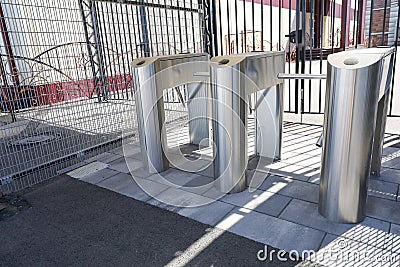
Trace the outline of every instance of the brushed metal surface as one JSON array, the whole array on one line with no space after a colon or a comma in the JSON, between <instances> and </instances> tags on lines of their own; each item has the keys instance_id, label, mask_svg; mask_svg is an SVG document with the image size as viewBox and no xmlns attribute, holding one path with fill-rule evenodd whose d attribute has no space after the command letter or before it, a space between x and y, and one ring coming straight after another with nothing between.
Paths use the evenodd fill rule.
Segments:
<instances>
[{"instance_id":1,"label":"brushed metal surface","mask_svg":"<svg viewBox=\"0 0 400 267\"><path fill-rule=\"evenodd\" d=\"M257 93L258 99L256 106L257 151L260 155L279 159L281 151L283 103L283 81L277 77L278 73L284 72L285 58L284 52L256 52L215 57L211 59L211 86L213 123L214 159L214 175L218 189L222 192L239 192L245 189L246 183L245 170L247 169L248 157L247 124L248 96L253 93Z\"/></svg>"},{"instance_id":2,"label":"brushed metal surface","mask_svg":"<svg viewBox=\"0 0 400 267\"><path fill-rule=\"evenodd\" d=\"M183 54L134 59L132 63L135 96L137 115L139 137L141 146L141 150L145 168L151 173L156 173L164 171L170 167L164 150L167 148L167 140L164 126L165 120L165 116L163 94L163 90L186 84L190 84L189 88L198 84L202 84L199 96L202 97L208 93L207 85L209 78L194 74L199 73L209 72L209 56L205 53L199 54ZM196 107L196 106L205 104L204 99L200 102L193 100L197 97L196 93L189 89L191 93L189 105L189 120L191 120L191 116L207 115L207 109ZM193 140L208 138L208 131L190 132L190 134ZM206 124L203 120L193 120L191 130L199 129ZM197 128L196 122L202 123Z\"/></svg>"},{"instance_id":3,"label":"brushed metal surface","mask_svg":"<svg viewBox=\"0 0 400 267\"><path fill-rule=\"evenodd\" d=\"M211 136L209 136L210 122L209 117L211 114L211 104L209 100L210 94L211 96L209 83L202 82L200 83L193 83L187 84L188 100L189 126L189 133L190 143L198 145L203 141L203 142Z\"/></svg>"},{"instance_id":4,"label":"brushed metal surface","mask_svg":"<svg viewBox=\"0 0 400 267\"><path fill-rule=\"evenodd\" d=\"M371 49L354 50L333 54L328 57L327 84L325 108L321 174L319 200L319 212L331 221L346 223L356 223L364 220L367 194L368 180L370 175L371 157L375 134L380 136L382 128L377 129L378 100L384 95L391 92L387 80L393 67L386 63L393 55L394 50L385 48L375 48ZM386 120L386 116L382 116L378 121ZM385 127L381 122L378 127ZM374 133L379 130L379 134Z\"/></svg>"}]
</instances>

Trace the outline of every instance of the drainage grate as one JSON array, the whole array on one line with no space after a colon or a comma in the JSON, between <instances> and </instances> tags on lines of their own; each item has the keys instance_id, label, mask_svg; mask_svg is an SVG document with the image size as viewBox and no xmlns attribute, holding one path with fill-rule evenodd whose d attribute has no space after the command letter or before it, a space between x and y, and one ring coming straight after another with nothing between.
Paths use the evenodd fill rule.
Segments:
<instances>
[{"instance_id":1,"label":"drainage grate","mask_svg":"<svg viewBox=\"0 0 400 267\"><path fill-rule=\"evenodd\" d=\"M94 162L93 162L81 167L67 173L68 176L78 179L80 179L84 177L88 176L97 172L110 166L109 165L101 162L96 162L98 161Z\"/></svg>"}]
</instances>

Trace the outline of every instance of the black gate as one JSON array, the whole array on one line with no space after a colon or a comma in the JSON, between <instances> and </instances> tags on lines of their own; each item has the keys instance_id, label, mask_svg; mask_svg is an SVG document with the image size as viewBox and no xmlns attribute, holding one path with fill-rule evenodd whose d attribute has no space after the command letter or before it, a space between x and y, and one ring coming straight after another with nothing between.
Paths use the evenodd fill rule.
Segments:
<instances>
[{"instance_id":1,"label":"black gate","mask_svg":"<svg viewBox=\"0 0 400 267\"><path fill-rule=\"evenodd\" d=\"M210 54L215 55L229 54L258 51L286 50L287 73L307 73L320 74L326 70L326 59L329 54L348 49L363 47L386 46L397 46L399 42L399 2L395 0L342 0L340 5L337 1L331 0L210 0L208 4L209 19L208 23L209 45ZM324 109L325 83L318 80L293 80L287 82L286 90L285 111L293 113L322 114ZM395 111L394 107L400 103L400 85L394 81L400 80L400 76L396 71L392 83L394 88L391 98L389 116L400 116L400 111Z\"/></svg>"}]
</instances>

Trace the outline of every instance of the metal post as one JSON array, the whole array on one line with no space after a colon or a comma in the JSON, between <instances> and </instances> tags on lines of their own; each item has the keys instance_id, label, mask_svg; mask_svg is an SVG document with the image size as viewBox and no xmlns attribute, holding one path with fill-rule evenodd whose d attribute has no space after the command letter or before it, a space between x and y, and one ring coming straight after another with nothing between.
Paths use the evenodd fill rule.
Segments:
<instances>
[{"instance_id":1,"label":"metal post","mask_svg":"<svg viewBox=\"0 0 400 267\"><path fill-rule=\"evenodd\" d=\"M234 68L227 67L225 68L212 68L212 80L211 84L212 88L213 108L212 107L213 117L213 138L215 146L214 149L214 177L217 178L217 187L222 192L238 192L243 191L246 185L245 172L248 160L247 147L247 114L248 110L245 87L241 79L241 73Z\"/></svg>"},{"instance_id":2,"label":"metal post","mask_svg":"<svg viewBox=\"0 0 400 267\"><path fill-rule=\"evenodd\" d=\"M259 156L277 160L281 159L282 148L283 114L284 88L284 83L280 83L274 86L273 86L266 90L257 93L259 101L256 102L256 151Z\"/></svg>"},{"instance_id":3,"label":"metal post","mask_svg":"<svg viewBox=\"0 0 400 267\"><path fill-rule=\"evenodd\" d=\"M90 61L92 70L94 86L96 90L98 101L101 102L103 96L103 100L106 101L107 99L107 89L105 83L105 73L103 59L102 47L100 39L100 32L98 24L97 14L97 10L94 1L90 0L79 0L78 2L81 13L87 46Z\"/></svg>"},{"instance_id":4,"label":"metal post","mask_svg":"<svg viewBox=\"0 0 400 267\"><path fill-rule=\"evenodd\" d=\"M277 78L278 74L284 71L285 61L285 52L260 52L216 57L212 58L211 71L213 130L214 152L214 176L218 189L223 193L243 191L246 185L245 171L248 163L247 132L247 125L248 99L249 95L254 93L258 94L258 100L256 104L257 152L262 156L273 158L280 158L281 149L283 104L283 81Z\"/></svg>"},{"instance_id":5,"label":"metal post","mask_svg":"<svg viewBox=\"0 0 400 267\"><path fill-rule=\"evenodd\" d=\"M1 72L2 78L5 88L3 91L7 99L6 99L8 111L10 112L13 123L16 121L15 110L15 102L17 99L19 93L20 83L18 70L16 66L14 55L9 36L2 5L0 4L0 28L7 58L7 61L9 65L11 75L11 79L13 86L9 86L8 83L5 72L6 71L4 67L2 57L0 62L1 66Z\"/></svg>"},{"instance_id":6,"label":"metal post","mask_svg":"<svg viewBox=\"0 0 400 267\"><path fill-rule=\"evenodd\" d=\"M155 75L156 73L154 66L155 59L153 57L152 60L133 61L134 72L135 98L139 136L144 164L150 173L156 173L164 171L169 168L169 163L167 159L163 148L167 148L167 143L165 129L163 126L165 121L164 103L161 90L157 90L156 79Z\"/></svg>"},{"instance_id":7,"label":"metal post","mask_svg":"<svg viewBox=\"0 0 400 267\"><path fill-rule=\"evenodd\" d=\"M346 223L356 223L364 220L367 194L367 188L371 167L371 156L375 143L376 159L380 163L379 152L381 148L386 116L387 104L386 96L390 95L391 88L390 83L392 77L394 48L375 48L371 49L353 50L338 53L328 56L328 69L324 127L319 202L319 212L331 221ZM378 105L379 99L383 101Z\"/></svg>"},{"instance_id":8,"label":"metal post","mask_svg":"<svg viewBox=\"0 0 400 267\"><path fill-rule=\"evenodd\" d=\"M141 30L142 43L141 46L144 52L144 57L150 57L151 51L150 46L148 28L147 17L145 6L141 5L139 7L140 16ZM145 2L142 0L140 0L140 2Z\"/></svg>"},{"instance_id":9,"label":"metal post","mask_svg":"<svg viewBox=\"0 0 400 267\"><path fill-rule=\"evenodd\" d=\"M208 98L210 94L209 89L209 85L206 83L193 83L187 85L187 90L189 102L188 101L189 124L189 129L190 143L198 145L204 140L209 138L209 121L207 118L209 113L208 109L209 107Z\"/></svg>"}]
</instances>

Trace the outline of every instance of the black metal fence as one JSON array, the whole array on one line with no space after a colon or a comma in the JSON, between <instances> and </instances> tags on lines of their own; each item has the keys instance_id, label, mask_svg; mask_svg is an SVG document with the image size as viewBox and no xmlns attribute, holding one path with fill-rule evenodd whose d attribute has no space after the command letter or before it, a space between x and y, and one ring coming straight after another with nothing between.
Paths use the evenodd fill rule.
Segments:
<instances>
[{"instance_id":1,"label":"black metal fence","mask_svg":"<svg viewBox=\"0 0 400 267\"><path fill-rule=\"evenodd\" d=\"M287 72L292 73L324 73L326 69L326 59L329 54L347 49L377 46L397 46L399 42L399 2L395 0L344 0L340 1L328 0L212 0L209 5L208 10L211 15L208 23L209 29L209 47L211 55L231 54L263 50L265 51L286 50ZM288 82L286 88L285 111L296 113L324 113L325 83L317 80L296 80ZM392 83L394 88L389 111L389 116L400 116L400 89L400 74L396 73Z\"/></svg>"}]
</instances>

